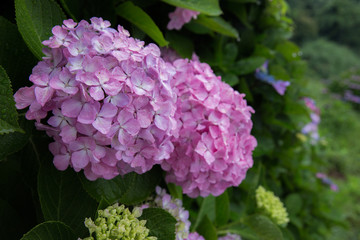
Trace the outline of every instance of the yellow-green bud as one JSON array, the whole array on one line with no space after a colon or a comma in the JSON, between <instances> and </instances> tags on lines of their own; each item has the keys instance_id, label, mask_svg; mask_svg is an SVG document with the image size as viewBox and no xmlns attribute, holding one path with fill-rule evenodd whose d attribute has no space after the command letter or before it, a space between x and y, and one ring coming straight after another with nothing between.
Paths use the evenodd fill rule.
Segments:
<instances>
[{"instance_id":1,"label":"yellow-green bud","mask_svg":"<svg viewBox=\"0 0 360 240\"><path fill-rule=\"evenodd\" d=\"M281 226L286 226L286 225L289 221L288 214L286 209L280 199L276 196L275 196L273 192L265 190L265 188L261 186L259 186L256 191L256 200L258 208L264 212L267 215L276 223Z\"/></svg>"},{"instance_id":2,"label":"yellow-green bud","mask_svg":"<svg viewBox=\"0 0 360 240\"><path fill-rule=\"evenodd\" d=\"M90 236L84 239L85 240L127 240L157 240L157 238L148 236L150 230L145 227L146 221L137 219L142 215L142 210L139 208L134 208L132 212L123 205L113 204L115 205L110 206L103 210L98 210L98 218L94 221L90 218L85 218L85 225L89 230Z\"/></svg>"}]
</instances>

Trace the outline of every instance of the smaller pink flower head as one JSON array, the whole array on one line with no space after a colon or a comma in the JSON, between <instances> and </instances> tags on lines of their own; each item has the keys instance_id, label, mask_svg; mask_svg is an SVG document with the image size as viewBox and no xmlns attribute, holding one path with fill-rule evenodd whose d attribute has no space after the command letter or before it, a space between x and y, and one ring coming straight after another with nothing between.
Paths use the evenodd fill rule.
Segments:
<instances>
[{"instance_id":1,"label":"smaller pink flower head","mask_svg":"<svg viewBox=\"0 0 360 240\"><path fill-rule=\"evenodd\" d=\"M191 10L177 7L174 12L170 13L169 14L170 21L167 26L168 29L171 30L173 29L180 30L184 24L190 22L193 17L195 20L200 13L196 11Z\"/></svg>"},{"instance_id":2,"label":"smaller pink flower head","mask_svg":"<svg viewBox=\"0 0 360 240\"><path fill-rule=\"evenodd\" d=\"M191 197L204 196L211 194L217 196L223 193L227 187L238 185L244 179L247 169L253 166L252 152L257 144L255 138L250 134L252 126L251 115L254 111L243 99L244 95L235 91L214 74L209 65L195 60L179 59L173 62L176 72L173 82L173 88L178 94L176 117L179 123L179 138L173 138L174 152L160 165L167 172L166 181L182 186L183 192Z\"/></svg>"}]
</instances>

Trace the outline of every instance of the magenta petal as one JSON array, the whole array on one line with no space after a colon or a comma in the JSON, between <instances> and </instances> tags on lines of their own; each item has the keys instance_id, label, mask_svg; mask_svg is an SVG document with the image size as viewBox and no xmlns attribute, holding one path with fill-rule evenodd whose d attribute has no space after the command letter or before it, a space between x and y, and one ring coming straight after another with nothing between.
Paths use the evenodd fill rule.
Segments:
<instances>
[{"instance_id":1,"label":"magenta petal","mask_svg":"<svg viewBox=\"0 0 360 240\"><path fill-rule=\"evenodd\" d=\"M150 126L152 122L153 118L153 113L148 110L140 110L138 111L137 112L137 119L141 127L142 128L146 128Z\"/></svg>"},{"instance_id":2,"label":"magenta petal","mask_svg":"<svg viewBox=\"0 0 360 240\"><path fill-rule=\"evenodd\" d=\"M131 120L127 122L126 123L123 127L124 127L124 130L125 128L127 132L134 136L135 135L139 132L140 128L140 125L138 121L134 119Z\"/></svg>"},{"instance_id":3,"label":"magenta petal","mask_svg":"<svg viewBox=\"0 0 360 240\"><path fill-rule=\"evenodd\" d=\"M117 113L118 108L111 104L107 103L105 103L102 107L100 112L99 115L100 116L102 116L106 118L113 118Z\"/></svg>"},{"instance_id":4,"label":"magenta petal","mask_svg":"<svg viewBox=\"0 0 360 240\"><path fill-rule=\"evenodd\" d=\"M62 127L60 134L58 134L62 137L62 141L65 143L69 143L76 140L77 136L77 131L75 127L69 125Z\"/></svg>"},{"instance_id":5,"label":"magenta petal","mask_svg":"<svg viewBox=\"0 0 360 240\"><path fill-rule=\"evenodd\" d=\"M82 102L79 101L74 99L69 99L62 103L61 107L61 111L64 116L75 118L78 117L79 114L81 110L83 105Z\"/></svg>"},{"instance_id":6,"label":"magenta petal","mask_svg":"<svg viewBox=\"0 0 360 240\"><path fill-rule=\"evenodd\" d=\"M123 129L120 129L118 135L118 139L120 143L124 145L128 145L132 140L132 136Z\"/></svg>"},{"instance_id":7,"label":"magenta petal","mask_svg":"<svg viewBox=\"0 0 360 240\"><path fill-rule=\"evenodd\" d=\"M109 133L111 127L112 119L102 118L103 117L98 117L92 124L94 128L95 128L103 134L105 134Z\"/></svg>"},{"instance_id":8,"label":"magenta petal","mask_svg":"<svg viewBox=\"0 0 360 240\"><path fill-rule=\"evenodd\" d=\"M204 155L207 150L206 145L201 141L199 141L195 149L195 153L196 152L202 156L204 156Z\"/></svg>"},{"instance_id":9,"label":"magenta petal","mask_svg":"<svg viewBox=\"0 0 360 240\"><path fill-rule=\"evenodd\" d=\"M154 121L156 126L160 129L166 131L169 127L169 119L166 117L160 115L156 115L155 117L155 121Z\"/></svg>"},{"instance_id":10,"label":"magenta petal","mask_svg":"<svg viewBox=\"0 0 360 240\"><path fill-rule=\"evenodd\" d=\"M78 119L79 122L85 124L91 124L95 121L97 113L97 111L95 105L95 104L86 103L83 107L77 119Z\"/></svg>"},{"instance_id":11,"label":"magenta petal","mask_svg":"<svg viewBox=\"0 0 360 240\"><path fill-rule=\"evenodd\" d=\"M54 92L54 91L55 90L50 87L43 87L45 88L39 87L35 87L35 95L38 102L39 103L43 106L47 103L52 96Z\"/></svg>"},{"instance_id":12,"label":"magenta petal","mask_svg":"<svg viewBox=\"0 0 360 240\"><path fill-rule=\"evenodd\" d=\"M132 119L134 119L133 114L130 112L126 110L121 110L123 111L120 111L117 117L117 121L119 122L121 126L125 124L127 122Z\"/></svg>"},{"instance_id":13,"label":"magenta petal","mask_svg":"<svg viewBox=\"0 0 360 240\"><path fill-rule=\"evenodd\" d=\"M70 160L70 156L68 155L56 155L53 160L53 163L58 170L62 171L66 170L69 164Z\"/></svg>"},{"instance_id":14,"label":"magenta petal","mask_svg":"<svg viewBox=\"0 0 360 240\"><path fill-rule=\"evenodd\" d=\"M16 107L17 109L21 109L25 108L35 101L36 97L35 96L34 90L34 86L30 87L25 87L21 88L14 94L14 98L16 103Z\"/></svg>"},{"instance_id":15,"label":"magenta petal","mask_svg":"<svg viewBox=\"0 0 360 240\"><path fill-rule=\"evenodd\" d=\"M89 156L88 155L87 151L83 150L79 151L72 153L71 159L72 165L75 170L79 170L82 169L87 166L90 160Z\"/></svg>"},{"instance_id":16,"label":"magenta petal","mask_svg":"<svg viewBox=\"0 0 360 240\"><path fill-rule=\"evenodd\" d=\"M206 151L204 155L205 160L209 165L215 161L215 157L208 151Z\"/></svg>"},{"instance_id":17,"label":"magenta petal","mask_svg":"<svg viewBox=\"0 0 360 240\"><path fill-rule=\"evenodd\" d=\"M90 95L94 100L99 101L103 99L104 99L105 96L103 90L100 86L96 86L94 87L90 87L89 90Z\"/></svg>"}]
</instances>

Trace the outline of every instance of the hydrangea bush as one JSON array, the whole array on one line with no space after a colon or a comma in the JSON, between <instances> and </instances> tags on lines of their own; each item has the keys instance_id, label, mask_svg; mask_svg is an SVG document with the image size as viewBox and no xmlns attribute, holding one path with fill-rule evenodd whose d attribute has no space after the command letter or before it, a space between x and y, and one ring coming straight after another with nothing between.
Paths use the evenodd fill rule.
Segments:
<instances>
[{"instance_id":1,"label":"hydrangea bush","mask_svg":"<svg viewBox=\"0 0 360 240\"><path fill-rule=\"evenodd\" d=\"M316 154L317 142L310 146L296 137L309 113L301 99L307 96L302 84L305 62L301 60L299 48L288 39L293 29L292 21L286 15L288 6L284 0L240 1L158 1L90 1L85 4L81 1L27 0L15 0L15 17L10 15L14 9L7 8L0 21L4 33L0 39L0 84L1 88L0 115L0 154L1 188L0 202L6 222L0 225L4 238L31 239L156 239L160 240L181 239L193 240L258 239L327 239L338 220L326 218L332 208L328 201L308 201L320 196L327 188L315 177L322 163ZM256 198L260 196L256 190L261 184L275 194L262 194L274 204L257 207ZM272 215L274 208L281 217L281 221Z\"/></svg>"}]
</instances>

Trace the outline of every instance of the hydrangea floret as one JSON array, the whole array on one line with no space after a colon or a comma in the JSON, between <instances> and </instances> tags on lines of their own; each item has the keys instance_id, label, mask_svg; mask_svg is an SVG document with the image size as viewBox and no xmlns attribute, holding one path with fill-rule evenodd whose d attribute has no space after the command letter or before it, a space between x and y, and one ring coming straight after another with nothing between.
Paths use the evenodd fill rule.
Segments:
<instances>
[{"instance_id":1,"label":"hydrangea floret","mask_svg":"<svg viewBox=\"0 0 360 240\"><path fill-rule=\"evenodd\" d=\"M170 20L167 26L168 29L170 30L174 29L179 30L181 29L183 25L191 21L191 19L196 19L200 12L195 11L183 8L177 7L174 12L169 13L169 16Z\"/></svg>"},{"instance_id":2,"label":"hydrangea floret","mask_svg":"<svg viewBox=\"0 0 360 240\"><path fill-rule=\"evenodd\" d=\"M267 191L264 187L260 186L259 186L256 191L256 199L257 207L267 215L277 224L281 226L286 226L289 221L288 214L286 209L281 201L279 197L275 196L273 192L269 191Z\"/></svg>"},{"instance_id":3,"label":"hydrangea floret","mask_svg":"<svg viewBox=\"0 0 360 240\"><path fill-rule=\"evenodd\" d=\"M290 86L290 81L276 80L275 77L269 74L268 73L268 61L266 61L261 67L256 69L255 73L255 77L260 80L269 84L273 86L274 88L280 95L284 95L287 87Z\"/></svg>"},{"instance_id":4,"label":"hydrangea floret","mask_svg":"<svg viewBox=\"0 0 360 240\"><path fill-rule=\"evenodd\" d=\"M323 184L330 186L330 189L335 192L337 192L339 189L337 185L324 173L318 172L317 174L316 172L316 177L321 180Z\"/></svg>"},{"instance_id":5,"label":"hydrangea floret","mask_svg":"<svg viewBox=\"0 0 360 240\"><path fill-rule=\"evenodd\" d=\"M110 179L118 175L134 171L139 174L144 173L170 156L174 146L170 140L176 129L175 111L176 96L170 87L170 81L176 70L171 64L164 62L160 56L160 49L154 44L145 45L142 41L132 38L127 30L120 26L116 29L110 28L110 22L93 16L90 23L83 20L77 24L72 20L65 20L62 26L55 26L52 30L53 36L42 43L49 48L43 49L45 56L33 69L30 79L32 86L19 89L14 96L18 110L30 106L25 117L30 120L35 119L37 127L46 131L56 141L50 144L50 149L54 156L53 162L57 169L64 170L70 166L77 172L83 169L87 178L93 180L100 178Z\"/></svg>"},{"instance_id":6,"label":"hydrangea floret","mask_svg":"<svg viewBox=\"0 0 360 240\"><path fill-rule=\"evenodd\" d=\"M241 240L241 237L240 236L236 234L229 233L226 235L218 238L218 240Z\"/></svg>"},{"instance_id":7,"label":"hydrangea floret","mask_svg":"<svg viewBox=\"0 0 360 240\"><path fill-rule=\"evenodd\" d=\"M142 209L135 207L132 212L127 208L123 205L118 205L117 203L111 206L110 206L103 210L98 210L98 218L94 221L90 218L85 218L85 226L88 228L90 236L82 240L134 240L132 239L141 240L157 240L157 238L153 236L148 236L150 230L145 227L146 220L141 220L137 219L142 215Z\"/></svg>"},{"instance_id":8,"label":"hydrangea floret","mask_svg":"<svg viewBox=\"0 0 360 240\"><path fill-rule=\"evenodd\" d=\"M176 240L204 240L204 238L197 233L190 233L190 227L191 223L189 220L189 212L183 208L183 204L181 200L172 198L171 195L167 194L165 189L163 189L158 186L156 188L156 198L141 206L142 209L150 207L156 207L164 209L168 212L175 218L177 222L175 226L175 230Z\"/></svg>"},{"instance_id":9,"label":"hydrangea floret","mask_svg":"<svg viewBox=\"0 0 360 240\"><path fill-rule=\"evenodd\" d=\"M311 113L310 114L311 122L307 123L305 126L304 125L301 131L304 134L309 136L311 140L310 139L310 143L314 145L315 144L319 141L320 138L318 128L320 121L320 111L318 107L316 105L314 100L308 97L306 97L302 100L304 100L306 106L310 109Z\"/></svg>"},{"instance_id":10,"label":"hydrangea floret","mask_svg":"<svg viewBox=\"0 0 360 240\"><path fill-rule=\"evenodd\" d=\"M194 55L193 60L183 59L178 59L173 62L176 72L171 86L177 94L177 110L175 115L179 129L179 138L173 139L175 149L170 158L163 161L161 165L166 172L166 181L182 186L184 193L191 197L212 195L217 196L223 193L225 189L231 186L238 186L245 177L248 169L253 166L252 152L257 144L256 140L250 133L252 128L251 113L255 112L247 103L243 95L233 90L229 85L221 81L221 78L216 76L209 65L201 62Z\"/></svg>"}]
</instances>

